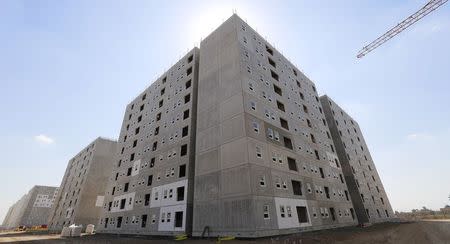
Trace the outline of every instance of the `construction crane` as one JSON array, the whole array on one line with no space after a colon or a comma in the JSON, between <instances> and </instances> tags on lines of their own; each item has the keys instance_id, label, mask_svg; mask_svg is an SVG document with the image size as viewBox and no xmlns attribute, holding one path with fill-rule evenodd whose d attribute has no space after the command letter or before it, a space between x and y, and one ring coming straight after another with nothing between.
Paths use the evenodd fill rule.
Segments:
<instances>
[{"instance_id":1,"label":"construction crane","mask_svg":"<svg viewBox=\"0 0 450 244\"><path fill-rule=\"evenodd\" d=\"M416 12L398 24L363 48L357 53L357 58L362 58L370 52L386 42L407 28L415 23L447 2L449 0L431 0Z\"/></svg>"}]
</instances>

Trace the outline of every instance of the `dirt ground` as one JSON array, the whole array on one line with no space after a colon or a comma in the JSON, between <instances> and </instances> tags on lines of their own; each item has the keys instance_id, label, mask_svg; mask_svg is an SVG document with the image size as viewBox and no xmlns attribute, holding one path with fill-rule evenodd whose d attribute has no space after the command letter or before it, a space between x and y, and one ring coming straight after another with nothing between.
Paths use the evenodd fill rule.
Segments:
<instances>
[{"instance_id":1,"label":"dirt ground","mask_svg":"<svg viewBox=\"0 0 450 244\"><path fill-rule=\"evenodd\" d=\"M446 243L450 244L450 221L420 221L422 222L400 223L387 223L374 225L366 228L360 228L354 227L304 233L283 236L272 238L264 238L248 240L243 240L221 241L225 244L258 243L308 244L326 243L347 244L366 243L385 244L389 243L402 244L426 244L430 243L435 244ZM25 243L50 243L54 244L65 243L125 243L129 244L134 243L216 243L217 239L202 240L198 239L191 239L183 241L175 241L172 239L152 239L148 237L130 237L110 235L87 235L77 238L60 238L58 235L16 233L7 233L5 234L0 234L0 243L16 242Z\"/></svg>"}]
</instances>

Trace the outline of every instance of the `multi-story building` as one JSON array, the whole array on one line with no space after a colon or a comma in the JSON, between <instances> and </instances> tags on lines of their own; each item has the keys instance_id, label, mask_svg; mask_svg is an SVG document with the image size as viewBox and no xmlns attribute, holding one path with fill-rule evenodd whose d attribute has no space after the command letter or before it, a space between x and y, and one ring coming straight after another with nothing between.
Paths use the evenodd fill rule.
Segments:
<instances>
[{"instance_id":1,"label":"multi-story building","mask_svg":"<svg viewBox=\"0 0 450 244\"><path fill-rule=\"evenodd\" d=\"M341 161L337 153L324 110L313 82L241 19L235 14L201 42L200 49L194 48L126 106L113 167L106 189L102 215L98 222L98 232L125 234L170 235L182 233L195 235L229 235L245 237L258 237L354 225L359 223L347 184ZM387 197L383 196L382 201L387 204Z\"/></svg>"},{"instance_id":2,"label":"multi-story building","mask_svg":"<svg viewBox=\"0 0 450 244\"><path fill-rule=\"evenodd\" d=\"M112 172L109 178L104 206L104 211L98 225L98 231L105 233L115 233L161 235L171 235L175 233L191 232L192 224L193 182L195 147L198 66L199 54L198 48L194 48L131 102L126 108L118 143L118 150Z\"/></svg>"},{"instance_id":3,"label":"multi-story building","mask_svg":"<svg viewBox=\"0 0 450 244\"><path fill-rule=\"evenodd\" d=\"M97 224L103 206L104 196L107 181L112 171L117 142L99 137L78 153L76 156L69 160L55 203L52 209L50 217L48 217L49 229L55 231L61 230L64 226L68 226L72 224L81 225L85 227L89 224Z\"/></svg>"},{"instance_id":4,"label":"multi-story building","mask_svg":"<svg viewBox=\"0 0 450 244\"><path fill-rule=\"evenodd\" d=\"M343 171L359 223L368 223L383 222L391 220L394 216L389 200L367 146L358 123L331 99L324 94L320 99L331 133L339 160L341 162Z\"/></svg>"},{"instance_id":5,"label":"multi-story building","mask_svg":"<svg viewBox=\"0 0 450 244\"><path fill-rule=\"evenodd\" d=\"M200 53L198 92L196 164L195 177L193 235L200 235L204 232L214 235L229 235L247 237L266 236L352 225L357 223L339 161L333 149L333 144L314 83L241 19L234 15L201 42Z\"/></svg>"},{"instance_id":6,"label":"multi-story building","mask_svg":"<svg viewBox=\"0 0 450 244\"><path fill-rule=\"evenodd\" d=\"M31 226L47 225L47 221L57 193L58 193L58 188L49 186L35 186L17 202L12 206L10 207L2 225L6 228L11 229L20 226L33 227Z\"/></svg>"}]
</instances>

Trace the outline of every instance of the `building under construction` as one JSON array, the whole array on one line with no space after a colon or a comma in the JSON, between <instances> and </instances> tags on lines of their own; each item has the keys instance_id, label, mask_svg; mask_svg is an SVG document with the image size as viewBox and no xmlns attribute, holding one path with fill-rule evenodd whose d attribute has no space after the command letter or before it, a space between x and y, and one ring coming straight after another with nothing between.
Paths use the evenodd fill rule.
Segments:
<instances>
[{"instance_id":1,"label":"building under construction","mask_svg":"<svg viewBox=\"0 0 450 244\"><path fill-rule=\"evenodd\" d=\"M36 185L28 193L23 196L13 205L9 209L7 213L3 222L2 226L8 229L12 229L21 226L30 227L43 225L47 225L47 221L51 211L55 199L58 192L58 188L49 186L40 186Z\"/></svg>"}]
</instances>

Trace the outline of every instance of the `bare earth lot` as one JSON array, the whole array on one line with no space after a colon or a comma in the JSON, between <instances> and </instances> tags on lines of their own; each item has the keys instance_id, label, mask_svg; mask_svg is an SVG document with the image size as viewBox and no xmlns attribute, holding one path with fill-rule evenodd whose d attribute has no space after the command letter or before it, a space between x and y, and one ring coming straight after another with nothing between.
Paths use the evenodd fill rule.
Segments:
<instances>
[{"instance_id":1,"label":"bare earth lot","mask_svg":"<svg viewBox=\"0 0 450 244\"><path fill-rule=\"evenodd\" d=\"M314 232L285 236L274 238L264 238L253 240L241 240L223 241L224 244L245 243L267 243L300 244L333 243L377 243L381 244L392 243L398 244L433 243L450 243L450 221L420 221L422 222L402 223L390 223L380 224L365 228L356 228L356 227ZM193 239L182 241L174 241L171 239L150 239L147 237L137 237L106 235L99 234L88 236L86 235L79 238L61 238L57 235L17 233L13 234L0 234L0 243L16 242L25 243L50 243L54 244L65 243L125 243L129 244L134 243L216 243L216 239L205 240Z\"/></svg>"}]
</instances>

